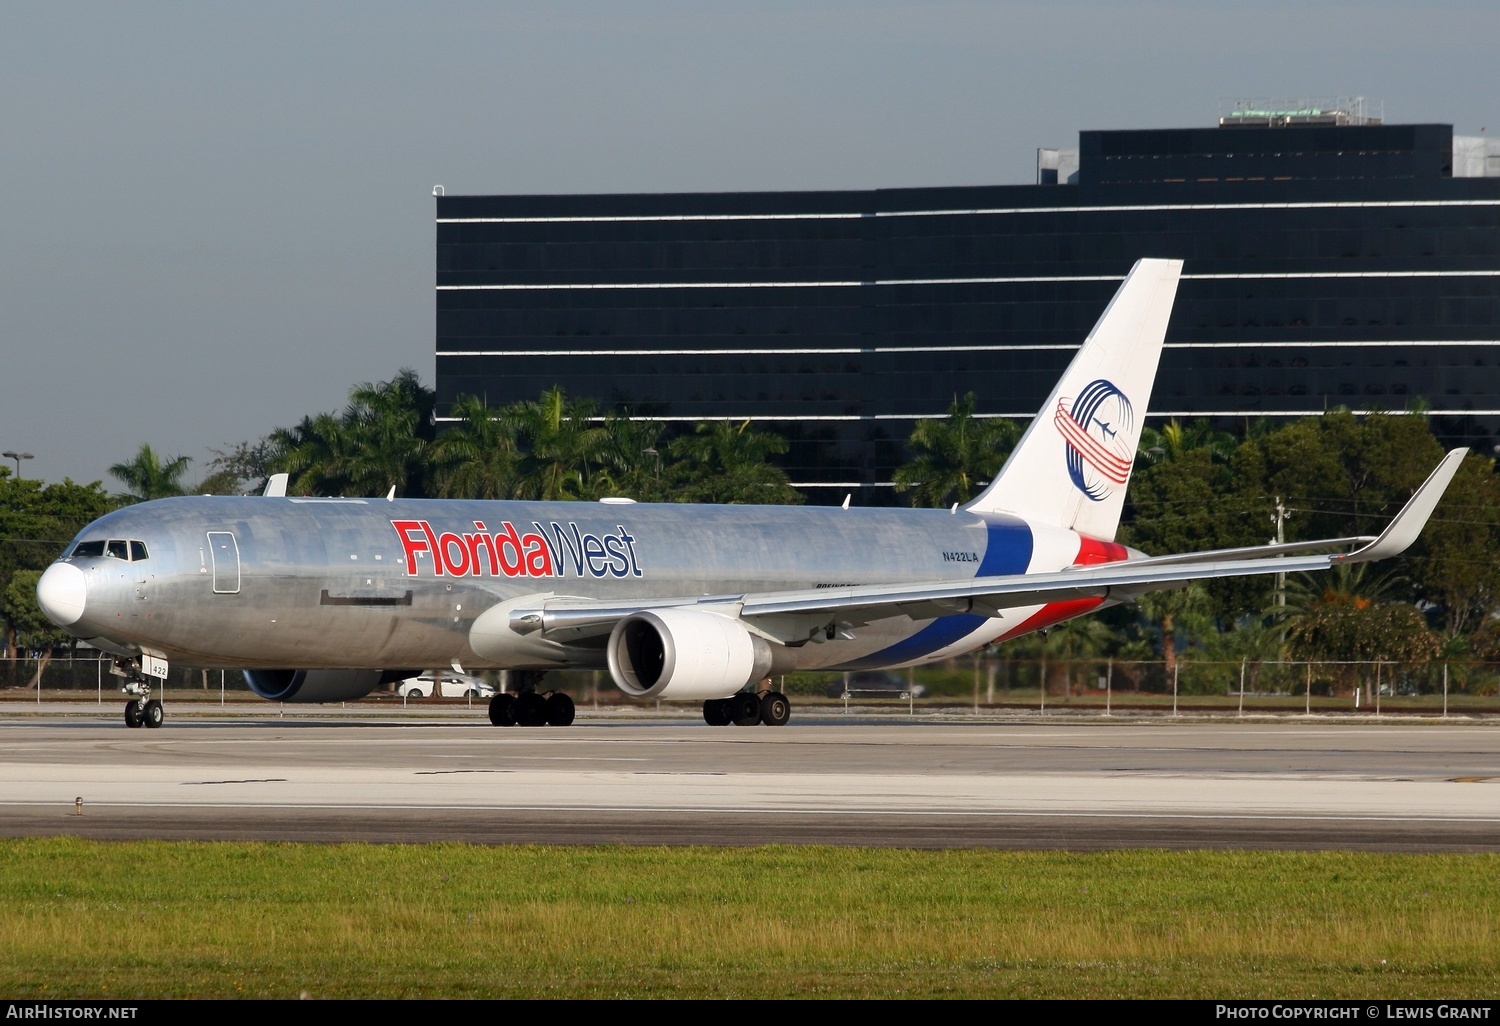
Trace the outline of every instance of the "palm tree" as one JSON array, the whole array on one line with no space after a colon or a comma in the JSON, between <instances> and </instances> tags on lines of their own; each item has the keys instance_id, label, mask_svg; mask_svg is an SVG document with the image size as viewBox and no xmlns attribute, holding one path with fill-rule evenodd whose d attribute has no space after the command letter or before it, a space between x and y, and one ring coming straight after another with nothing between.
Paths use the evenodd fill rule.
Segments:
<instances>
[{"instance_id":1,"label":"palm tree","mask_svg":"<svg viewBox=\"0 0 1500 1026\"><path fill-rule=\"evenodd\" d=\"M1372 572L1368 564L1341 564L1320 575L1296 574L1288 578L1285 604L1269 611L1284 625L1286 649L1294 658L1338 662L1381 660L1421 663L1436 657L1442 645L1440 636L1428 628L1425 618L1413 604L1401 600L1404 580L1397 572ZM1350 682L1356 674L1348 667L1332 667L1329 672Z\"/></svg>"},{"instance_id":2,"label":"palm tree","mask_svg":"<svg viewBox=\"0 0 1500 1026\"><path fill-rule=\"evenodd\" d=\"M516 412L524 447L517 487L517 497L552 501L583 498L592 487L590 480L605 462L609 447L609 434L603 427L589 424L595 408L592 400L568 400L560 385L542 392L538 400L519 403Z\"/></svg>"},{"instance_id":3,"label":"palm tree","mask_svg":"<svg viewBox=\"0 0 1500 1026\"><path fill-rule=\"evenodd\" d=\"M176 456L164 461L148 444L143 444L134 458L127 462L115 464L109 468L109 473L126 485L129 490L116 497L122 502L133 503L186 494L181 480L191 462L190 457Z\"/></svg>"},{"instance_id":4,"label":"palm tree","mask_svg":"<svg viewBox=\"0 0 1500 1026\"><path fill-rule=\"evenodd\" d=\"M769 462L770 455L785 453L789 447L786 439L778 434L750 431L750 420L737 423L730 421L698 422L693 435L680 436L668 444L668 451L673 461L668 472L672 500L682 502L745 504L800 504L804 497L790 486L784 471Z\"/></svg>"},{"instance_id":5,"label":"palm tree","mask_svg":"<svg viewBox=\"0 0 1500 1026\"><path fill-rule=\"evenodd\" d=\"M632 420L627 416L611 413L606 415L603 426L607 439L604 455L604 471L595 477L595 499L607 494L621 495L647 502L668 501L667 479L664 473L664 426L660 421Z\"/></svg>"},{"instance_id":6,"label":"palm tree","mask_svg":"<svg viewBox=\"0 0 1500 1026\"><path fill-rule=\"evenodd\" d=\"M429 448L433 435L434 392L422 386L415 372L405 368L389 382L359 384L351 391L349 404L340 415L326 414L305 418L293 429L278 429L269 439L277 453L273 468L292 474L291 489L305 494L382 495L393 487L403 496L424 497L429 493Z\"/></svg>"},{"instance_id":7,"label":"palm tree","mask_svg":"<svg viewBox=\"0 0 1500 1026\"><path fill-rule=\"evenodd\" d=\"M1044 685L1055 691L1056 682L1061 681L1063 695L1071 695L1074 673L1079 664L1099 658L1114 640L1114 633L1107 624L1093 616L1084 616L1064 621L1048 629L1043 636L1042 647L1049 669ZM1086 670L1082 678L1085 682L1089 676Z\"/></svg>"},{"instance_id":8,"label":"palm tree","mask_svg":"<svg viewBox=\"0 0 1500 1026\"><path fill-rule=\"evenodd\" d=\"M439 498L509 499L515 494L520 458L517 437L518 424L512 408L491 409L478 396L462 396L454 404L450 413L459 421L445 430L433 443L431 453L435 465L436 489Z\"/></svg>"},{"instance_id":9,"label":"palm tree","mask_svg":"<svg viewBox=\"0 0 1500 1026\"><path fill-rule=\"evenodd\" d=\"M1235 437L1230 433L1214 429L1207 420L1196 420L1184 425L1174 418L1160 429L1146 427L1142 429L1138 450L1154 462L1162 460L1174 460L1193 450L1206 449L1216 463L1228 460L1237 445Z\"/></svg>"},{"instance_id":10,"label":"palm tree","mask_svg":"<svg viewBox=\"0 0 1500 1026\"><path fill-rule=\"evenodd\" d=\"M1190 627L1206 630L1212 627L1209 594L1200 583L1193 583L1182 587L1146 593L1139 598L1138 605L1143 615L1160 630L1163 667L1166 682L1172 681L1176 673L1178 661L1177 639L1176 635L1179 628Z\"/></svg>"},{"instance_id":11,"label":"palm tree","mask_svg":"<svg viewBox=\"0 0 1500 1026\"><path fill-rule=\"evenodd\" d=\"M359 443L349 464L354 487L365 494L381 494L393 486L403 496L424 497L428 494L428 448L434 436L435 392L422 386L415 371L406 367L390 382L362 383L353 389L344 419L354 430Z\"/></svg>"},{"instance_id":12,"label":"palm tree","mask_svg":"<svg viewBox=\"0 0 1500 1026\"><path fill-rule=\"evenodd\" d=\"M343 495L351 491L350 464L357 442L352 433L340 419L332 414L325 413L314 416L305 416L293 429L279 428L269 437L276 455L271 464L272 469L290 474L289 491L295 494L328 495Z\"/></svg>"},{"instance_id":13,"label":"palm tree","mask_svg":"<svg viewBox=\"0 0 1500 1026\"><path fill-rule=\"evenodd\" d=\"M917 423L906 445L915 455L913 459L895 470L894 478L897 491L912 491L912 505L939 507L966 502L997 475L1020 436L1020 430L1012 420L998 418L979 418L975 416L977 396L970 391L962 399L955 397L945 420L922 420Z\"/></svg>"}]
</instances>

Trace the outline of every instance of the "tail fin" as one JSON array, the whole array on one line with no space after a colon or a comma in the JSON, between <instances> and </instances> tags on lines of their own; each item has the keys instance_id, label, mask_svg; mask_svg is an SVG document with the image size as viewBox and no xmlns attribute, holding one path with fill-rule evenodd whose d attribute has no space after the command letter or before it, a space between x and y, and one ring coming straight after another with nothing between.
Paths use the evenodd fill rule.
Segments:
<instances>
[{"instance_id":1,"label":"tail fin","mask_svg":"<svg viewBox=\"0 0 1500 1026\"><path fill-rule=\"evenodd\" d=\"M1095 538L1114 540L1182 266L1181 260L1141 259L1131 270L1054 390L991 485L965 508L974 512L1010 512L1036 522L1071 528Z\"/></svg>"}]
</instances>

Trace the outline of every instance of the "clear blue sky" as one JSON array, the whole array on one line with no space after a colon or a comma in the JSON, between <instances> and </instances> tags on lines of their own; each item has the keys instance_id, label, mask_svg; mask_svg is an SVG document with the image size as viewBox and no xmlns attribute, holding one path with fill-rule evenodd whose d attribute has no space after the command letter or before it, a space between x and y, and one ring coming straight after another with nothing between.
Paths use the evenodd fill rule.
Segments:
<instances>
[{"instance_id":1,"label":"clear blue sky","mask_svg":"<svg viewBox=\"0 0 1500 1026\"><path fill-rule=\"evenodd\" d=\"M452 194L848 188L1030 182L1036 146L1074 146L1079 129L1205 126L1235 97L1363 95L1383 104L1388 122L1448 122L1467 135L1499 121L1493 59L1500 9L1492 0L1340 3L1118 2L689 2L116 4L0 0L0 448L35 452L26 475L93 481L144 443L195 458L192 477L204 474L209 448L255 438L308 414L341 407L353 382L388 378L405 365L433 380L433 184Z\"/></svg>"}]
</instances>

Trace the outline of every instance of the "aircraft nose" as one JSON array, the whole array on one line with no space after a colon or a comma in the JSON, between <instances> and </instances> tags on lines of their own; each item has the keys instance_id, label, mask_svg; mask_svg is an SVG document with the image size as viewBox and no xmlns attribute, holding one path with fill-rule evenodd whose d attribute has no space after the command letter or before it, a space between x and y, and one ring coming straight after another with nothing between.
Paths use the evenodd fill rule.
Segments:
<instances>
[{"instance_id":1,"label":"aircraft nose","mask_svg":"<svg viewBox=\"0 0 1500 1026\"><path fill-rule=\"evenodd\" d=\"M43 574L38 582L36 592L38 604L49 619L59 627L68 627L82 618L85 608L87 593L86 575L78 567L67 563L53 563Z\"/></svg>"}]
</instances>

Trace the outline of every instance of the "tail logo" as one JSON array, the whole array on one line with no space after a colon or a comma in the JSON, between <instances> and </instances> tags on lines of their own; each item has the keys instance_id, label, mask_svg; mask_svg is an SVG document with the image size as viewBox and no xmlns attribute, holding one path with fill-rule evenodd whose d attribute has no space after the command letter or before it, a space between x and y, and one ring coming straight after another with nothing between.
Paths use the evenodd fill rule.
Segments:
<instances>
[{"instance_id":1,"label":"tail logo","mask_svg":"<svg viewBox=\"0 0 1500 1026\"><path fill-rule=\"evenodd\" d=\"M1072 482L1091 501L1102 501L1127 482L1133 462L1134 437L1132 404L1119 388L1107 380L1098 379L1086 385L1076 399L1060 398L1054 419L1066 445L1066 466Z\"/></svg>"}]
</instances>

